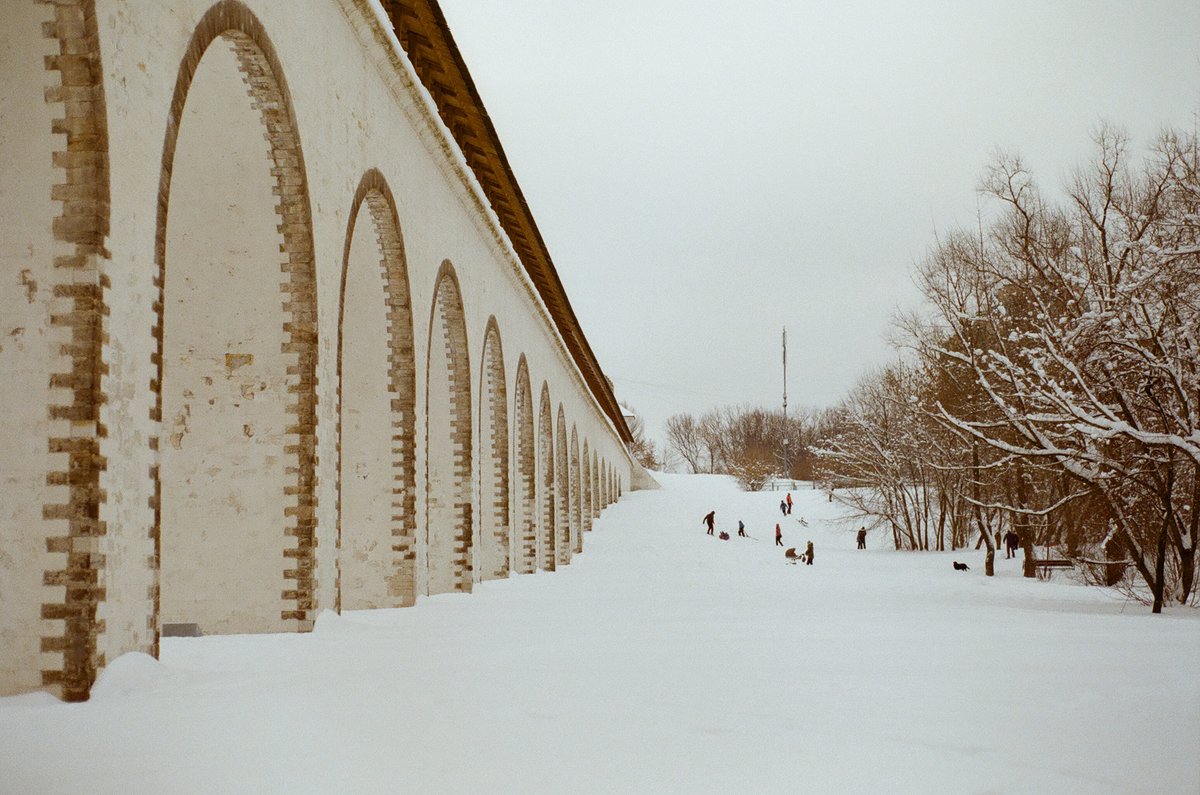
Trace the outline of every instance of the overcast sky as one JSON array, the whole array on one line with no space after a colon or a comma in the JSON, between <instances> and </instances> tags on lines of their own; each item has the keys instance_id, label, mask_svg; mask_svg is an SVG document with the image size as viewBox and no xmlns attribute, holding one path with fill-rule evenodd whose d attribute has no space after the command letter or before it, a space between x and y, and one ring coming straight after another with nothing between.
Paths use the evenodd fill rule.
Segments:
<instances>
[{"instance_id":1,"label":"overcast sky","mask_svg":"<svg viewBox=\"0 0 1200 795\"><path fill-rule=\"evenodd\" d=\"M782 391L780 331L789 329L789 406L835 404L863 372L889 358L885 337L895 310L920 305L909 273L939 231L974 222L979 174L997 147L1021 153L1046 188L1057 187L1090 151L1090 134L1102 118L1123 124L1140 146L1166 125L1193 127L1200 104L1200 3L1195 0L940 2L561 0L440 0L443 9L594 351L620 398L638 408L657 438L667 415L731 403L779 405Z\"/></svg>"}]
</instances>

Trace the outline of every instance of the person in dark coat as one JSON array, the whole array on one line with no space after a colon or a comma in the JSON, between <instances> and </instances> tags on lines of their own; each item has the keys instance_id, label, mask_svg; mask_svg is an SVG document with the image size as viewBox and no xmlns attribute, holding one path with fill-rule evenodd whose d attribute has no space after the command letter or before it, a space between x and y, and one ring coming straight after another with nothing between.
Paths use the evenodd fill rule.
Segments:
<instances>
[{"instance_id":1,"label":"person in dark coat","mask_svg":"<svg viewBox=\"0 0 1200 795\"><path fill-rule=\"evenodd\" d=\"M714 533L715 515L715 511L711 511L703 518L702 522L707 525L707 534L711 535Z\"/></svg>"},{"instance_id":2,"label":"person in dark coat","mask_svg":"<svg viewBox=\"0 0 1200 795\"><path fill-rule=\"evenodd\" d=\"M780 524L777 523L775 530L775 538L777 546L783 546L782 537L782 533L781 529Z\"/></svg>"},{"instance_id":3,"label":"person in dark coat","mask_svg":"<svg viewBox=\"0 0 1200 795\"><path fill-rule=\"evenodd\" d=\"M744 523L739 519L738 526L738 537L748 537L745 532Z\"/></svg>"},{"instance_id":4,"label":"person in dark coat","mask_svg":"<svg viewBox=\"0 0 1200 795\"><path fill-rule=\"evenodd\" d=\"M787 503L782 499L779 506L780 507L781 515L786 516L788 511Z\"/></svg>"},{"instance_id":5,"label":"person in dark coat","mask_svg":"<svg viewBox=\"0 0 1200 795\"><path fill-rule=\"evenodd\" d=\"M1006 552L1006 559L1012 558L1017 556L1017 552L1020 546L1020 537L1014 530L1009 530L1004 537Z\"/></svg>"},{"instance_id":6,"label":"person in dark coat","mask_svg":"<svg viewBox=\"0 0 1200 795\"><path fill-rule=\"evenodd\" d=\"M806 565L813 565L814 553L813 543L810 539L807 543L805 555L806 561Z\"/></svg>"},{"instance_id":7,"label":"person in dark coat","mask_svg":"<svg viewBox=\"0 0 1200 795\"><path fill-rule=\"evenodd\" d=\"M867 532L865 527L861 527L857 534L857 549L866 549L866 540Z\"/></svg>"}]
</instances>

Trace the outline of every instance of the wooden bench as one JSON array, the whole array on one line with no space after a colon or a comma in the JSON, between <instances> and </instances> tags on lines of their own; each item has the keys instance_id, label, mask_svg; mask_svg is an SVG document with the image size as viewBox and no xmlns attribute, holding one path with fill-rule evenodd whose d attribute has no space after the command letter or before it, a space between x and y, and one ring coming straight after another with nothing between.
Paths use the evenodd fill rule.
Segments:
<instances>
[{"instance_id":1,"label":"wooden bench","mask_svg":"<svg viewBox=\"0 0 1200 795\"><path fill-rule=\"evenodd\" d=\"M1049 571L1055 569L1074 568L1075 563L1068 559L1036 559L1033 564L1039 568Z\"/></svg>"}]
</instances>

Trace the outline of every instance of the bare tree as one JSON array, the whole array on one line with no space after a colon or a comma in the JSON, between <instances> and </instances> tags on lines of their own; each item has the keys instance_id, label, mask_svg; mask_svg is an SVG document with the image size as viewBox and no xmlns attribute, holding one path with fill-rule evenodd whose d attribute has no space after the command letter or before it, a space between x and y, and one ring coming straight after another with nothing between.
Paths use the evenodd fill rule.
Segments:
<instances>
[{"instance_id":1,"label":"bare tree","mask_svg":"<svg viewBox=\"0 0 1200 795\"><path fill-rule=\"evenodd\" d=\"M757 489L772 477L781 475L795 477L802 461L808 462L811 457L803 414L784 419L781 412L748 406L715 408L698 419L687 413L674 415L666 421L669 447L685 461L693 472L720 472L734 475L746 488ZM810 472L812 463L806 463Z\"/></svg>"},{"instance_id":2,"label":"bare tree","mask_svg":"<svg viewBox=\"0 0 1200 795\"><path fill-rule=\"evenodd\" d=\"M707 472L714 473L721 471L729 454L724 433L724 426L721 413L714 410L705 413L699 420L700 433L708 460Z\"/></svg>"},{"instance_id":3,"label":"bare tree","mask_svg":"<svg viewBox=\"0 0 1200 795\"><path fill-rule=\"evenodd\" d=\"M1200 463L1200 235L1196 138L1167 134L1141 169L1130 166L1126 137L1106 127L1097 134L1097 158L1076 176L1065 209L1046 204L1018 157L1001 157L988 172L982 187L1004 207L1000 218L982 234L956 233L937 246L920 271L921 287L937 311L937 325L921 338L925 361L966 373L985 410L969 413L937 401L935 416L964 439L987 446L1007 470L1003 493L992 503L1012 515L1025 540L1027 573L1033 573L1032 538L1050 517L1083 497L1101 506L1110 526L1105 537L1086 540L1104 555L1120 547L1149 590L1155 612L1160 612L1170 578L1181 601L1187 602L1194 588L1197 468Z\"/></svg>"},{"instance_id":4,"label":"bare tree","mask_svg":"<svg viewBox=\"0 0 1200 795\"><path fill-rule=\"evenodd\" d=\"M668 445L686 464L692 473L705 472L706 448L701 430L701 424L689 413L680 413L669 417L666 422L666 429Z\"/></svg>"},{"instance_id":5,"label":"bare tree","mask_svg":"<svg viewBox=\"0 0 1200 795\"><path fill-rule=\"evenodd\" d=\"M993 221L973 231L957 231L938 241L918 272L919 283L934 309L932 316L901 318L903 338L918 356L865 378L836 410L821 415L818 424L820 478L863 518L890 529L897 548L953 548L974 537L986 549L989 575L1000 531L1014 528L1022 539L1025 575L1037 575L1036 546L1072 556L1094 581L1120 585L1160 610L1168 592L1184 603L1195 599L1195 566L1200 490L1200 159L1195 135L1164 134L1146 161L1133 164L1124 135L1106 126L1096 136L1096 157L1073 179L1065 207L1046 202L1017 156L999 156L981 186L1002 208ZM1127 565L1143 585L1123 574Z\"/></svg>"},{"instance_id":6,"label":"bare tree","mask_svg":"<svg viewBox=\"0 0 1200 795\"><path fill-rule=\"evenodd\" d=\"M633 440L630 446L630 452L639 464L648 469L659 469L664 465L658 455L654 442L646 434L644 422L636 409L625 403L620 404L633 415L631 420L628 424Z\"/></svg>"}]
</instances>

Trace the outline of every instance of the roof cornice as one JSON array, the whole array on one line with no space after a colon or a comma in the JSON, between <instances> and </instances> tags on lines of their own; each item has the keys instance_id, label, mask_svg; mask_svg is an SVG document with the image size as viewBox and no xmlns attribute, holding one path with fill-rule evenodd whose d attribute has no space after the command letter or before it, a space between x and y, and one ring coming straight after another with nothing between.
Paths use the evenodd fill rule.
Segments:
<instances>
[{"instance_id":1,"label":"roof cornice","mask_svg":"<svg viewBox=\"0 0 1200 795\"><path fill-rule=\"evenodd\" d=\"M433 98L442 121L450 131L485 194L589 389L626 444L633 440L616 399L574 313L544 241L505 154L497 134L436 0L381 0L397 36L422 83Z\"/></svg>"}]
</instances>

